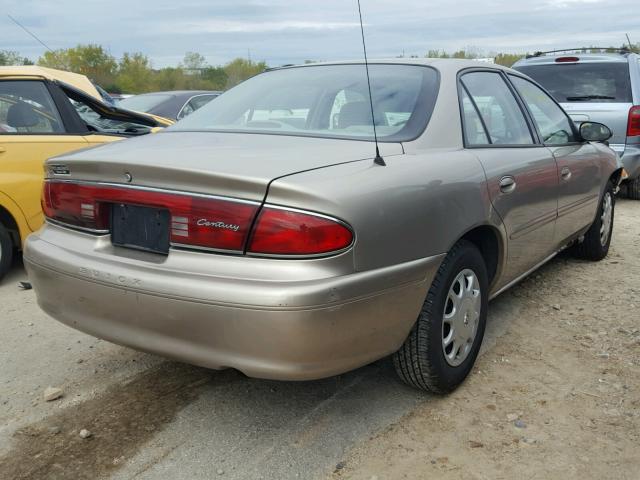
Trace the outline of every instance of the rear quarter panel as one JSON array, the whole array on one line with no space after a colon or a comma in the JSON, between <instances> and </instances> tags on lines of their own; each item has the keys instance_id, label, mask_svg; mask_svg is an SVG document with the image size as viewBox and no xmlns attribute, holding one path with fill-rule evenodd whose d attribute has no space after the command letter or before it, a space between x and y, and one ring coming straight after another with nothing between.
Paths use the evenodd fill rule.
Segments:
<instances>
[{"instance_id":1,"label":"rear quarter panel","mask_svg":"<svg viewBox=\"0 0 640 480\"><path fill-rule=\"evenodd\" d=\"M6 194L0 191L0 209L3 209L9 213L14 220L18 228L18 233L22 242L23 242L31 231L23 212L15 202ZM0 190L2 189L2 185L0 185Z\"/></svg>"},{"instance_id":2,"label":"rear quarter panel","mask_svg":"<svg viewBox=\"0 0 640 480\"><path fill-rule=\"evenodd\" d=\"M484 172L475 156L463 150L441 150L422 154L397 156L386 158L386 167L379 166L368 160L300 173L276 180L270 186L266 202L320 212L342 219L353 227L356 237L354 248L354 267L356 271L373 269L444 253L467 231L478 225L486 224L492 216Z\"/></svg>"}]
</instances>

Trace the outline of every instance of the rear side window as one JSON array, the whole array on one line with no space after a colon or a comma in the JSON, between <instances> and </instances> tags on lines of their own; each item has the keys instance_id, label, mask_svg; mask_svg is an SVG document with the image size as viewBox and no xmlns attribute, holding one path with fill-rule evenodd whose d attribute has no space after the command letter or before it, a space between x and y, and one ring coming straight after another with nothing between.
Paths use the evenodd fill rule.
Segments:
<instances>
[{"instance_id":1,"label":"rear side window","mask_svg":"<svg viewBox=\"0 0 640 480\"><path fill-rule=\"evenodd\" d=\"M525 65L516 67L517 70L531 77L543 86L559 102L632 103L632 94L630 80L629 65L625 62L590 63L586 62L571 64Z\"/></svg>"},{"instance_id":2,"label":"rear side window","mask_svg":"<svg viewBox=\"0 0 640 480\"><path fill-rule=\"evenodd\" d=\"M49 92L42 81L22 81L0 81L0 134L43 134L60 133L64 131L63 124Z\"/></svg>"},{"instance_id":3,"label":"rear side window","mask_svg":"<svg viewBox=\"0 0 640 480\"><path fill-rule=\"evenodd\" d=\"M486 145L490 143L485 130L481 119L477 111L467 93L463 89L461 92L462 111L464 123L464 132L466 144L471 146Z\"/></svg>"},{"instance_id":4,"label":"rear side window","mask_svg":"<svg viewBox=\"0 0 640 480\"><path fill-rule=\"evenodd\" d=\"M510 76L511 80L529 109L546 145L560 145L575 142L576 140L572 127L571 122L567 116L562 110L544 91L534 84L527 80L514 76Z\"/></svg>"},{"instance_id":5,"label":"rear side window","mask_svg":"<svg viewBox=\"0 0 640 480\"><path fill-rule=\"evenodd\" d=\"M485 127L490 136L490 142L494 145L529 145L534 143L532 136L522 111L512 92L500 74L491 72L472 72L462 76L461 82L471 96L479 112Z\"/></svg>"}]
</instances>

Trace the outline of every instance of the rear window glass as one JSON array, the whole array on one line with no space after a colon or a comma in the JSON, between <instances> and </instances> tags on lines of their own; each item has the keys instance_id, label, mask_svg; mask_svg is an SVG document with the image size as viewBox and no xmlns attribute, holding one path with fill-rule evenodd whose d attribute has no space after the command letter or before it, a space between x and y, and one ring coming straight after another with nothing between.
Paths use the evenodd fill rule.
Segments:
<instances>
[{"instance_id":1,"label":"rear window glass","mask_svg":"<svg viewBox=\"0 0 640 480\"><path fill-rule=\"evenodd\" d=\"M254 77L234 88L178 123L168 130L204 130L275 134L373 140L373 125L365 65L326 65L274 70ZM370 64L372 98L377 134L382 141L405 141L417 137L424 129L431 114L438 90L438 74L433 68L419 66Z\"/></svg>"},{"instance_id":2,"label":"rear window glass","mask_svg":"<svg viewBox=\"0 0 640 480\"><path fill-rule=\"evenodd\" d=\"M558 102L632 103L629 68L627 63L612 63L586 63L539 65L525 65L516 67L516 69L531 77L547 89Z\"/></svg>"}]
</instances>

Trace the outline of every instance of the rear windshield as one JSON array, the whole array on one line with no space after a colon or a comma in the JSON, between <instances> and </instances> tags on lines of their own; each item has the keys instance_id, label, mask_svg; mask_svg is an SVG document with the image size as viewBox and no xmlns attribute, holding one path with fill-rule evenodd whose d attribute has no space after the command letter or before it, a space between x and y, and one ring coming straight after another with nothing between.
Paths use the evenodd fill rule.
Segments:
<instances>
[{"instance_id":1,"label":"rear windshield","mask_svg":"<svg viewBox=\"0 0 640 480\"><path fill-rule=\"evenodd\" d=\"M168 129L175 131L205 130L276 134L373 140L373 123L364 65L319 65L270 71L252 78L227 92ZM434 69L420 66L375 64L370 66L371 84L377 133L379 139L385 141L406 141L416 138L425 128L437 97L438 75Z\"/></svg>"},{"instance_id":2,"label":"rear windshield","mask_svg":"<svg viewBox=\"0 0 640 480\"><path fill-rule=\"evenodd\" d=\"M516 69L529 76L535 80L548 90L558 102L585 102L632 103L632 96L628 63L612 63L585 63L517 66Z\"/></svg>"},{"instance_id":3,"label":"rear windshield","mask_svg":"<svg viewBox=\"0 0 640 480\"><path fill-rule=\"evenodd\" d=\"M143 95L139 95L123 99L118 103L118 107L125 109L141 112L149 112L154 108L172 97L171 95L165 94L147 94Z\"/></svg>"}]
</instances>

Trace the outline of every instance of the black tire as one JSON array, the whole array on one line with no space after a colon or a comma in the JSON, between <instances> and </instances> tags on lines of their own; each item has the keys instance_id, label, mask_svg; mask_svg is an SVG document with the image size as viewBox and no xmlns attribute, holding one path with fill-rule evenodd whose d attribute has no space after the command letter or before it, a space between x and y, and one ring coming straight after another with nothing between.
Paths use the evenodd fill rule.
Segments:
<instances>
[{"instance_id":1,"label":"black tire","mask_svg":"<svg viewBox=\"0 0 640 480\"><path fill-rule=\"evenodd\" d=\"M13 259L14 253L14 246L9 233L4 226L0 223L0 279L1 281L9 271L11 267Z\"/></svg>"},{"instance_id":2,"label":"black tire","mask_svg":"<svg viewBox=\"0 0 640 480\"><path fill-rule=\"evenodd\" d=\"M626 195L627 198L635 200L640 200L640 176L639 176L632 180L629 180L625 183Z\"/></svg>"},{"instance_id":3,"label":"black tire","mask_svg":"<svg viewBox=\"0 0 640 480\"><path fill-rule=\"evenodd\" d=\"M452 248L443 261L434 279L417 320L400 350L393 355L393 363L398 374L403 381L411 386L434 393L443 394L453 391L468 375L474 364L481 345L485 329L488 304L488 277L486 265L480 252L474 244L462 239ZM458 366L452 366L445 357L445 348L443 344L443 316L447 305L449 292L460 273L467 269L472 271L477 277L480 290L480 309L476 334L466 357Z\"/></svg>"},{"instance_id":4,"label":"black tire","mask_svg":"<svg viewBox=\"0 0 640 480\"><path fill-rule=\"evenodd\" d=\"M614 187L612 183L609 183L603 194L598 207L596 218L585 235L583 242L576 244L573 249L574 255L583 259L595 261L599 261L605 258L608 254L612 238L615 208L615 202ZM606 238L606 241L602 242L601 232L603 225L603 215L607 197L609 197L611 202L611 219Z\"/></svg>"}]
</instances>

